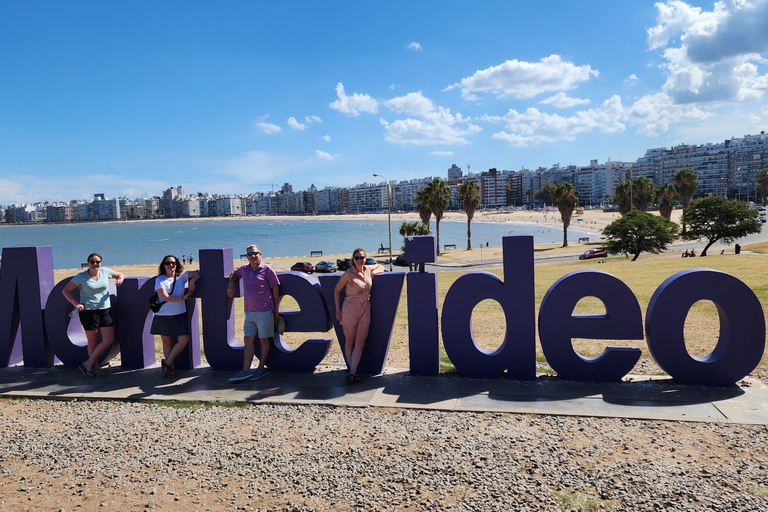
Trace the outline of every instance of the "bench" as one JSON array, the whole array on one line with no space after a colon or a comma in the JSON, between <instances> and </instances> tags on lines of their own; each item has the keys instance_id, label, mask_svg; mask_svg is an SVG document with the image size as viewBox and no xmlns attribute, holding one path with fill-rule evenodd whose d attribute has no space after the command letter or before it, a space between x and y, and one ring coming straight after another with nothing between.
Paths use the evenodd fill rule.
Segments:
<instances>
[{"instance_id":1,"label":"bench","mask_svg":"<svg viewBox=\"0 0 768 512\"><path fill-rule=\"evenodd\" d=\"M241 254L240 257L241 260L247 259L247 254Z\"/></svg>"},{"instance_id":2,"label":"bench","mask_svg":"<svg viewBox=\"0 0 768 512\"><path fill-rule=\"evenodd\" d=\"M380 247L377 252L380 254L387 253L389 252L390 248L388 247Z\"/></svg>"},{"instance_id":3,"label":"bench","mask_svg":"<svg viewBox=\"0 0 768 512\"><path fill-rule=\"evenodd\" d=\"M85 263L81 263L81 269L83 269L87 268L89 264L87 262Z\"/></svg>"},{"instance_id":4,"label":"bench","mask_svg":"<svg viewBox=\"0 0 768 512\"><path fill-rule=\"evenodd\" d=\"M452 249L456 249L456 244L444 244L444 250Z\"/></svg>"},{"instance_id":5,"label":"bench","mask_svg":"<svg viewBox=\"0 0 768 512\"><path fill-rule=\"evenodd\" d=\"M587 242L588 242L591 240L587 237L582 237L578 239L578 243Z\"/></svg>"},{"instance_id":6,"label":"bench","mask_svg":"<svg viewBox=\"0 0 768 512\"><path fill-rule=\"evenodd\" d=\"M323 251L311 251L310 254L311 257L322 256L323 256Z\"/></svg>"}]
</instances>

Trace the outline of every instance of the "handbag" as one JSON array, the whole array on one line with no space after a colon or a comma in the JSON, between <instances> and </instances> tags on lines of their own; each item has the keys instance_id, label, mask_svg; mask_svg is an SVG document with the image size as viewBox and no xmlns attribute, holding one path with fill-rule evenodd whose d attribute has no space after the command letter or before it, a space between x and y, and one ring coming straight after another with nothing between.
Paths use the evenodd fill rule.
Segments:
<instances>
[{"instance_id":1,"label":"handbag","mask_svg":"<svg viewBox=\"0 0 768 512\"><path fill-rule=\"evenodd\" d=\"M159 296L156 291L151 298L150 296L149 303L149 308L155 313L159 312L162 307L165 303L164 301L160 300ZM174 279L172 287L169 296L173 294L175 287L177 277L178 276L174 275Z\"/></svg>"}]
</instances>

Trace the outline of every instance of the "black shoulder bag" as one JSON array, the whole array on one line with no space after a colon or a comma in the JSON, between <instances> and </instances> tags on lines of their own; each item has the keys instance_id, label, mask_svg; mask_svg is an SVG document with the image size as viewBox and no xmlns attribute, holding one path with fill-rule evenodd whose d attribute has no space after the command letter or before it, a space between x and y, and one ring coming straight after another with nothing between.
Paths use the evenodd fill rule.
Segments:
<instances>
[{"instance_id":1,"label":"black shoulder bag","mask_svg":"<svg viewBox=\"0 0 768 512\"><path fill-rule=\"evenodd\" d=\"M155 313L159 312L161 308L165 303L164 301L160 300L159 296L156 291L149 301L149 306L151 310ZM169 296L173 294L175 287L177 277L178 276L174 275L174 279L172 287Z\"/></svg>"}]
</instances>

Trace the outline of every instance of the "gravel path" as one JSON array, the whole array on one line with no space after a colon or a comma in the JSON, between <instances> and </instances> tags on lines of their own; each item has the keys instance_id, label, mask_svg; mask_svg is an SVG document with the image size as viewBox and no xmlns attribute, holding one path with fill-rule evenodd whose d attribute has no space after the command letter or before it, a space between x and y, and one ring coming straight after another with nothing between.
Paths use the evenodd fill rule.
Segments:
<instances>
[{"instance_id":1,"label":"gravel path","mask_svg":"<svg viewBox=\"0 0 768 512\"><path fill-rule=\"evenodd\" d=\"M320 406L241 405L234 407L188 407L138 403L1 399L0 408L0 507L4 510L294 510L595 510L599 508L631 510L768 510L768 427L759 426L498 414L450 413L416 410L357 409Z\"/></svg>"}]
</instances>

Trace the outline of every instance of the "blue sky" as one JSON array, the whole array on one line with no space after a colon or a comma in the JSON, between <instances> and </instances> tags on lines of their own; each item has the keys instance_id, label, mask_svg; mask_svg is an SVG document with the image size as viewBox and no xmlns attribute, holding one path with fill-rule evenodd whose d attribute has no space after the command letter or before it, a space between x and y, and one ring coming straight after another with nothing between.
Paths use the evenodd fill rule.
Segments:
<instances>
[{"instance_id":1,"label":"blue sky","mask_svg":"<svg viewBox=\"0 0 768 512\"><path fill-rule=\"evenodd\" d=\"M170 186L184 185L187 192L242 193L271 190L287 182L299 189L377 181L372 172L391 180L444 175L452 163L473 171L588 163L590 159L635 161L649 147L712 142L765 130L768 123L766 57L768 53L768 0L727 0L720 2L566 1L275 2L57 1L7 0L0 3L0 204L89 198L98 191L112 197L157 195Z\"/></svg>"}]
</instances>

